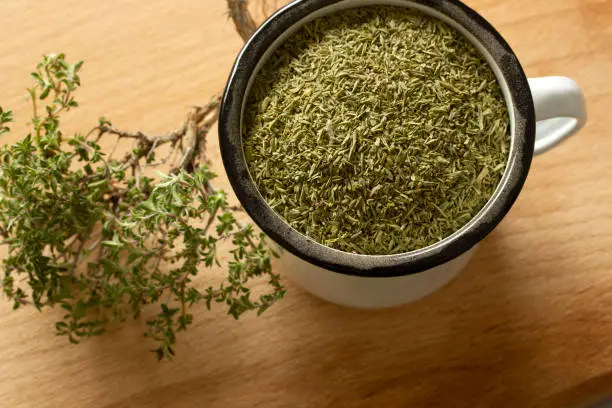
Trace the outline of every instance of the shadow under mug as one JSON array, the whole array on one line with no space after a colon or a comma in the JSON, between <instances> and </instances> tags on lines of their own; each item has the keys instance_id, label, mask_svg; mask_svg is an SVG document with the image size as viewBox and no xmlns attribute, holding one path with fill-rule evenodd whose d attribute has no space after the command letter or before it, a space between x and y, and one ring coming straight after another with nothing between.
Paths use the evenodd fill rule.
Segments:
<instances>
[{"instance_id":1,"label":"shadow under mug","mask_svg":"<svg viewBox=\"0 0 612 408\"><path fill-rule=\"evenodd\" d=\"M297 0L276 12L251 37L237 57L223 96L219 122L220 147L225 168L234 191L247 212L259 227L284 249L278 265L289 278L314 295L331 302L352 307L373 308L389 307L416 300L440 288L456 276L467 263L479 242L495 228L512 206L523 186L534 154L545 152L580 129L587 119L583 93L574 81L565 77L542 77L528 80L515 54L497 31L480 15L457 0ZM493 196L476 216L462 228L436 244L411 252L393 255L363 255L344 252L324 246L298 232L287 224L267 205L249 174L242 146L242 121L245 104L254 78L271 54L291 35L309 21L346 9L371 5L391 5L415 9L445 22L456 29L472 43L489 63L501 87L510 117L511 141L507 167Z\"/></svg>"}]
</instances>

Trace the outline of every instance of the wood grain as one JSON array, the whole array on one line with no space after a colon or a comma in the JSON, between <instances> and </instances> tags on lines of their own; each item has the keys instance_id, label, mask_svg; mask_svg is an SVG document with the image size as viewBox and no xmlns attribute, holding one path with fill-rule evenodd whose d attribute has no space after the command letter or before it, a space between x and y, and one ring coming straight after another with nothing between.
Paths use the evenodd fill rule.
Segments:
<instances>
[{"instance_id":1,"label":"wood grain","mask_svg":"<svg viewBox=\"0 0 612 408\"><path fill-rule=\"evenodd\" d=\"M579 407L612 390L612 170L609 108L612 104L612 0L473 0L468 3L492 22L514 48L529 76L559 74L575 78L586 91L590 118L585 130L550 153L536 159L521 198L499 228L486 239L473 262L453 283L426 299L404 307L381 311L361 311L342 308L317 300L290 283L287 299L259 318L250 315L237 323L219 311L197 313L195 326L179 338L178 356L173 363L157 363L146 349L141 322L131 322L98 339L74 347L52 333L59 312L12 311L8 302L0 304L0 406L7 407L386 407ZM29 109L23 97L30 70L43 52L63 51L72 59L85 59L81 107L66 119L67 131L88 130L102 114L123 128L159 133L180 125L189 105L204 102L221 89L241 42L226 17L223 0L106 0L3 0L0 5L0 69L2 106L14 108L18 122L4 142L12 142L25 131ZM211 141L218 173L222 174L215 140Z\"/></svg>"}]
</instances>

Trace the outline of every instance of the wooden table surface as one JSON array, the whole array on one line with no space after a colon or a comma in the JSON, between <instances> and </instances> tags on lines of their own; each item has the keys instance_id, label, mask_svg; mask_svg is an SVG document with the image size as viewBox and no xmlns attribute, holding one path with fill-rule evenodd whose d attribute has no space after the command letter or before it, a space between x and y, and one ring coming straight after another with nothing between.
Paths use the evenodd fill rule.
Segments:
<instances>
[{"instance_id":1,"label":"wooden table surface","mask_svg":"<svg viewBox=\"0 0 612 408\"><path fill-rule=\"evenodd\" d=\"M132 322L75 347L53 333L58 311L12 310L8 301L0 304L0 406L5 407L404 407L551 407L585 406L612 389L612 142L610 126L612 99L612 0L472 0L468 3L492 22L514 48L529 76L559 74L573 77L583 86L588 100L589 124L579 135L543 156L536 158L521 197L499 228L484 241L477 255L460 277L438 292L411 305L381 312L350 310L322 302L289 283L288 297L261 317L248 316L237 323L220 310L196 313L196 324L180 337L175 362L159 364L147 350L151 346L142 338L143 322ZM226 18L224 0L1 0L0 5L0 104L16 111L15 131L3 141L12 142L25 132L29 109L24 97L30 71L42 53L65 52L70 59L86 59L78 98L82 106L65 118L68 131L88 130L102 114L123 128L159 133L178 127L191 104L202 103L222 88L241 41ZM212 138L215 166L222 173L217 150L218 142Z\"/></svg>"}]
</instances>

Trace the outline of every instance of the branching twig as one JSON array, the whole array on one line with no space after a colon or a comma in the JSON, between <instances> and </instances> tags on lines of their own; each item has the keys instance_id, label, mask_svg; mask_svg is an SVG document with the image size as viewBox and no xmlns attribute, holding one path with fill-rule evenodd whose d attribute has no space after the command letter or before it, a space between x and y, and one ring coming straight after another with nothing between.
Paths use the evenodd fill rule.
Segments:
<instances>
[{"instance_id":1,"label":"branching twig","mask_svg":"<svg viewBox=\"0 0 612 408\"><path fill-rule=\"evenodd\" d=\"M256 30L257 26L253 18L248 9L248 0L227 0L228 7L230 16L235 24L236 29L244 41L247 41Z\"/></svg>"},{"instance_id":2,"label":"branching twig","mask_svg":"<svg viewBox=\"0 0 612 408\"><path fill-rule=\"evenodd\" d=\"M79 245L73 256L74 256L70 273L73 274L75 273L78 266L79 261L81 257L82 252L86 242L86 240L79 237Z\"/></svg>"}]
</instances>

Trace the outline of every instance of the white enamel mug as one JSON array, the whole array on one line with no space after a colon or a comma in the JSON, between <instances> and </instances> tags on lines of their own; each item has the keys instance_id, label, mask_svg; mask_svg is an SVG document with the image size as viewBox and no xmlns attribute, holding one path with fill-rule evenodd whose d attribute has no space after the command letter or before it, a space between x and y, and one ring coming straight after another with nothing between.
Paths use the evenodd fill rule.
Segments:
<instances>
[{"instance_id":1,"label":"white enamel mug","mask_svg":"<svg viewBox=\"0 0 612 408\"><path fill-rule=\"evenodd\" d=\"M547 151L579 130L586 122L585 102L581 89L572 79L564 77L547 77L527 79L514 53L498 32L476 12L457 0L297 0L284 7L269 18L248 41L237 58L224 94L219 121L220 145L225 168L233 188L245 209L262 230L284 249L277 266L293 281L312 294L330 302L357 308L384 308L411 302L438 290L456 276L467 264L479 242L491 232L508 212L521 190L528 173L533 155ZM245 103L254 77L270 55L292 34L305 24L317 18L344 10L369 5L393 5L415 9L439 19L454 27L473 43L490 65L501 87L510 115L511 144L507 166L499 185L490 200L475 217L459 230L436 244L411 252L394 255L363 255L343 252L321 245L290 227L265 203L249 174L242 148L242 117Z\"/></svg>"}]
</instances>

